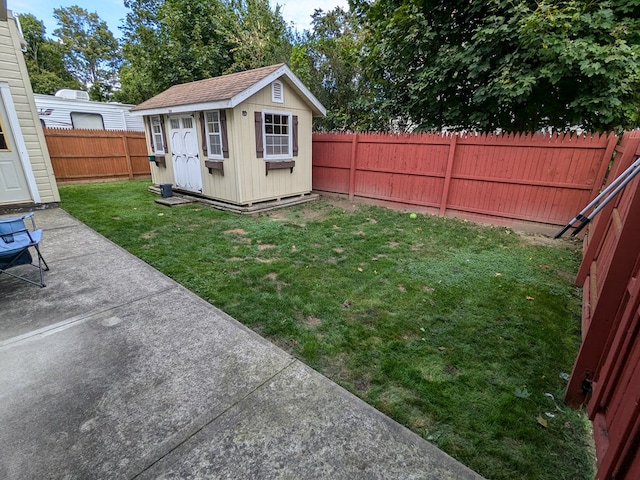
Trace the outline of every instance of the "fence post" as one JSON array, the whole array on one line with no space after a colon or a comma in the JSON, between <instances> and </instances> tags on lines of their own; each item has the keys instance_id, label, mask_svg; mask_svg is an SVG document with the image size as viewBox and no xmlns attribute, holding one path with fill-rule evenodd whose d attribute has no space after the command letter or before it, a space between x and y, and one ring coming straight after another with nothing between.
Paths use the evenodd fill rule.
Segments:
<instances>
[{"instance_id":1,"label":"fence post","mask_svg":"<svg viewBox=\"0 0 640 480\"><path fill-rule=\"evenodd\" d=\"M446 210L451 180L452 170L454 160L457 141L458 134L454 133L451 137L448 155L446 171L441 199L440 207L439 212L439 216L444 216Z\"/></svg>"},{"instance_id":2,"label":"fence post","mask_svg":"<svg viewBox=\"0 0 640 480\"><path fill-rule=\"evenodd\" d=\"M128 146L127 134L128 133L124 132L121 137L123 141L124 149L125 154L129 179L133 179L134 177L133 172L133 168L130 154Z\"/></svg>"},{"instance_id":3,"label":"fence post","mask_svg":"<svg viewBox=\"0 0 640 480\"><path fill-rule=\"evenodd\" d=\"M609 164L611 162L614 150L618 142L619 138L615 133L611 132L608 137L606 147L603 153L600 167L594 182L591 194L592 199L596 197L603 185Z\"/></svg>"},{"instance_id":4,"label":"fence post","mask_svg":"<svg viewBox=\"0 0 640 480\"><path fill-rule=\"evenodd\" d=\"M350 163L349 184L349 200L353 200L355 193L355 184L356 162L357 148L358 138L358 134L354 132L352 139L352 143Z\"/></svg>"}]
</instances>

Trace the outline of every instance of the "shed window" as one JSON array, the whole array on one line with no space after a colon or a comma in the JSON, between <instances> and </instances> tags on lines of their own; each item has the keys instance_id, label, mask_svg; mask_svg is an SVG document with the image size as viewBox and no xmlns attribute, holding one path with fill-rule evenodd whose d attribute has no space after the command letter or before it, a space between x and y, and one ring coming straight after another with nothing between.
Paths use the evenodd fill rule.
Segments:
<instances>
[{"instance_id":1,"label":"shed window","mask_svg":"<svg viewBox=\"0 0 640 480\"><path fill-rule=\"evenodd\" d=\"M155 153L159 153L161 154L166 153L164 145L165 145L163 128L163 124L162 120L160 116L150 116L150 121L152 140L152 148Z\"/></svg>"},{"instance_id":2,"label":"shed window","mask_svg":"<svg viewBox=\"0 0 640 480\"><path fill-rule=\"evenodd\" d=\"M220 121L220 115L218 111L206 112L206 128L208 140L208 156L215 158L222 158L222 137Z\"/></svg>"},{"instance_id":3,"label":"shed window","mask_svg":"<svg viewBox=\"0 0 640 480\"><path fill-rule=\"evenodd\" d=\"M288 159L298 156L298 116L285 112L258 112L255 112L255 123L256 157L268 160L277 160Z\"/></svg>"},{"instance_id":4,"label":"shed window","mask_svg":"<svg viewBox=\"0 0 640 480\"><path fill-rule=\"evenodd\" d=\"M272 84L272 101L276 103L282 103L284 102L283 93L283 84L279 81L274 81Z\"/></svg>"},{"instance_id":5,"label":"shed window","mask_svg":"<svg viewBox=\"0 0 640 480\"><path fill-rule=\"evenodd\" d=\"M291 114L275 113L264 113L264 119L263 123L264 129L264 143L265 147L264 154L266 159L272 158L276 159L287 158L291 157Z\"/></svg>"},{"instance_id":6,"label":"shed window","mask_svg":"<svg viewBox=\"0 0 640 480\"><path fill-rule=\"evenodd\" d=\"M227 133L226 110L217 110L205 112L200 112L200 119L202 138L202 151L208 158L216 160L221 160L225 158L229 158L229 153Z\"/></svg>"},{"instance_id":7,"label":"shed window","mask_svg":"<svg viewBox=\"0 0 640 480\"><path fill-rule=\"evenodd\" d=\"M70 113L73 128L82 129L95 129L104 130L104 124L102 115L96 113L76 112L72 112Z\"/></svg>"}]
</instances>

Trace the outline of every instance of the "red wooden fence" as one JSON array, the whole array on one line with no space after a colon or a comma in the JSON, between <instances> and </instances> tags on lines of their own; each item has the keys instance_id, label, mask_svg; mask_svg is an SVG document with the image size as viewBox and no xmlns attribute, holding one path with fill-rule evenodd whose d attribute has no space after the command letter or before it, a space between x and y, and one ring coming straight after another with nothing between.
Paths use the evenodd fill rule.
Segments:
<instances>
[{"instance_id":1,"label":"red wooden fence","mask_svg":"<svg viewBox=\"0 0 640 480\"><path fill-rule=\"evenodd\" d=\"M44 133L50 155L55 176L58 183L84 181L111 180L141 178L146 178L151 176L144 132L103 130L65 129L53 129L45 128Z\"/></svg>"},{"instance_id":2,"label":"red wooden fence","mask_svg":"<svg viewBox=\"0 0 640 480\"><path fill-rule=\"evenodd\" d=\"M510 134L501 135L451 134L423 134L401 135L377 133L357 134L318 134L313 134L313 190L346 194L351 198L358 197L432 208L440 213L465 214L493 219L521 220L560 225L565 224L595 196L601 185L618 138L615 134L582 136L570 135Z\"/></svg>"},{"instance_id":3,"label":"red wooden fence","mask_svg":"<svg viewBox=\"0 0 640 480\"><path fill-rule=\"evenodd\" d=\"M566 395L567 404L577 406L586 403L589 416L593 423L598 463L597 479L617 479L634 480L640 478L640 332L640 176L638 176L596 216L585 238L584 256L577 278L578 285L583 285L583 342L573 368ZM626 169L640 153L640 131L625 133L616 153L610 181Z\"/></svg>"}]
</instances>

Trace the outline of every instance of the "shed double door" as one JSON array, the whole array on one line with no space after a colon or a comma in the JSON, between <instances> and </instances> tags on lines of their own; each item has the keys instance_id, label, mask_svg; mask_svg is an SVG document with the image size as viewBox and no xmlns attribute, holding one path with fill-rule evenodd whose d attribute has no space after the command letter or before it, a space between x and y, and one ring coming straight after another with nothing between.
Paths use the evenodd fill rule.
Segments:
<instances>
[{"instance_id":1,"label":"shed double door","mask_svg":"<svg viewBox=\"0 0 640 480\"><path fill-rule=\"evenodd\" d=\"M185 114L169 117L170 135L170 140L176 187L195 192L202 193L202 178L201 167L199 159L199 152L194 116L193 114Z\"/></svg>"}]
</instances>

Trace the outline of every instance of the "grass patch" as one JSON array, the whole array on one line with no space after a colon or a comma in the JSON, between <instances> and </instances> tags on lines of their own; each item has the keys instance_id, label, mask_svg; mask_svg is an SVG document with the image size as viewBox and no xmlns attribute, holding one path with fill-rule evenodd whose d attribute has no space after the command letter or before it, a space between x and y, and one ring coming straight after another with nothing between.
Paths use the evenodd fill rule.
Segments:
<instances>
[{"instance_id":1,"label":"grass patch","mask_svg":"<svg viewBox=\"0 0 640 480\"><path fill-rule=\"evenodd\" d=\"M193 204L169 209L155 204L145 182L135 181L60 187L63 209L283 348L486 477L493 479L591 479L595 473L589 422L583 412L567 408L561 402L566 382L561 376L570 370L579 345L580 292L572 282L580 260L580 250L568 241L537 242L500 227L483 227L464 221L420 215L417 219L388 209L327 199L294 207L250 216L236 215Z\"/></svg>"}]
</instances>

